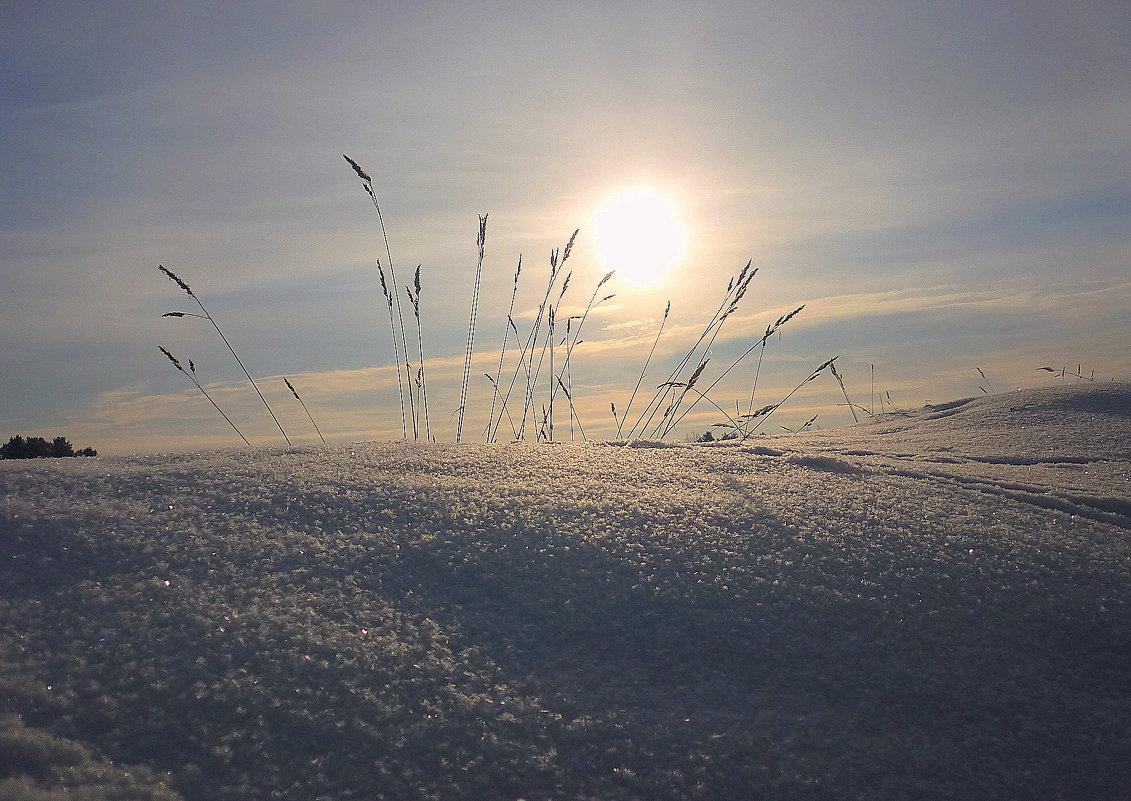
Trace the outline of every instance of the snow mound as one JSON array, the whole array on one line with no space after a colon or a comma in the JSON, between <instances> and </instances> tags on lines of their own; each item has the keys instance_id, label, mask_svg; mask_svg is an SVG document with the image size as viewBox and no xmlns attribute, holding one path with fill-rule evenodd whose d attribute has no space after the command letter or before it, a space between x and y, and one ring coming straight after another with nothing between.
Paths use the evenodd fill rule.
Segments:
<instances>
[{"instance_id":1,"label":"snow mound","mask_svg":"<svg viewBox=\"0 0 1131 801\"><path fill-rule=\"evenodd\" d=\"M1131 456L1131 383L1086 383L1016 391L925 406L919 411L879 415L872 420L835 430L803 435L799 441L819 442L823 439L836 439L841 443L858 442L881 454L922 455L951 453L966 458L996 459L1004 463L1030 464L1105 459L1125 460Z\"/></svg>"}]
</instances>

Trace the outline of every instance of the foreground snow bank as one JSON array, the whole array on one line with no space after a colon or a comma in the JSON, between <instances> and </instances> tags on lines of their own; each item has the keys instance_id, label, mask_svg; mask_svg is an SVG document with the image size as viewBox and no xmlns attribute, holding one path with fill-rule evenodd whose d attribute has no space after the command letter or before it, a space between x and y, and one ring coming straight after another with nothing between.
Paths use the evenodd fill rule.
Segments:
<instances>
[{"instance_id":1,"label":"foreground snow bank","mask_svg":"<svg viewBox=\"0 0 1131 801\"><path fill-rule=\"evenodd\" d=\"M0 584L0 668L11 711L114 760L172 772L185 799L446 798L1118 798L1127 786L1131 596L1128 385L1096 385L1024 392L940 405L843 429L714 447L360 445L0 465L4 496Z\"/></svg>"}]
</instances>

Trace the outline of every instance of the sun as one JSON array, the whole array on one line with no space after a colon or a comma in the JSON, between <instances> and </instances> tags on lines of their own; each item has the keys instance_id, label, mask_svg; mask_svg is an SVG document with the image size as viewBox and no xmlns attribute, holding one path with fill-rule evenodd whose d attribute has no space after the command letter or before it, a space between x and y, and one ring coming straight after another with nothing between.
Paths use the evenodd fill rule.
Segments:
<instances>
[{"instance_id":1,"label":"sun","mask_svg":"<svg viewBox=\"0 0 1131 801\"><path fill-rule=\"evenodd\" d=\"M613 198L603 205L593 216L596 248L599 256L608 269L615 270L618 277L638 286L650 285L661 279L666 271L678 262L682 255L685 242L684 227L678 218L670 200L647 188L639 188Z\"/></svg>"}]
</instances>

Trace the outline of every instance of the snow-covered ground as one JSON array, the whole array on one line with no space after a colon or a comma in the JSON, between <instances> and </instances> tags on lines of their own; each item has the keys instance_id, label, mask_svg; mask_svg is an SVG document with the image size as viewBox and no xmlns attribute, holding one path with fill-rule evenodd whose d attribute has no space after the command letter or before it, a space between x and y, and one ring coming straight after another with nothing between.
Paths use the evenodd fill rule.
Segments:
<instances>
[{"instance_id":1,"label":"snow-covered ground","mask_svg":"<svg viewBox=\"0 0 1131 801\"><path fill-rule=\"evenodd\" d=\"M468 446L397 443L0 463L0 680L6 707L30 725L82 743L97 757L168 772L185 799L731 799L1124 799L1131 779L1131 385L1097 382L949 402L836 430L712 444L646 443Z\"/></svg>"}]
</instances>

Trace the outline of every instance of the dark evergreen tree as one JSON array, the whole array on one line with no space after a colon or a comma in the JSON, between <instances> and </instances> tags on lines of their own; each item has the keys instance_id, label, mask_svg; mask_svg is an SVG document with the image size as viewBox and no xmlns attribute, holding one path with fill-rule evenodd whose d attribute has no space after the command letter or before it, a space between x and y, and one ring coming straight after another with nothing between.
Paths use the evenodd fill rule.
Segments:
<instances>
[{"instance_id":1,"label":"dark evergreen tree","mask_svg":"<svg viewBox=\"0 0 1131 801\"><path fill-rule=\"evenodd\" d=\"M56 437L51 443L41 437L29 437L25 439L20 435L15 435L8 442L0 447L0 459L26 459L31 458L54 457L97 456L97 451L89 447L82 449L76 453L70 442L64 437Z\"/></svg>"},{"instance_id":2,"label":"dark evergreen tree","mask_svg":"<svg viewBox=\"0 0 1131 801\"><path fill-rule=\"evenodd\" d=\"M60 436L53 439L48 453L52 457L69 457L75 455L73 447L66 438Z\"/></svg>"}]
</instances>

